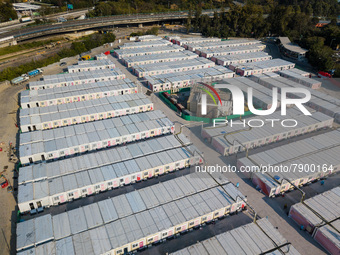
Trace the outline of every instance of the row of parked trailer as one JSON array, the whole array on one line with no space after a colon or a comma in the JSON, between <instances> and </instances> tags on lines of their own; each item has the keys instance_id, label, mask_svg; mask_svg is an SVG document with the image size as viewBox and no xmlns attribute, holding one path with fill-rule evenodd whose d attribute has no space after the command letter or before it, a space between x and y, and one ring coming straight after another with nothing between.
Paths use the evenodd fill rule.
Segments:
<instances>
[{"instance_id":1,"label":"row of parked trailer","mask_svg":"<svg viewBox=\"0 0 340 255\"><path fill-rule=\"evenodd\" d=\"M167 53L184 51L185 49L182 47L175 45L168 45L164 46L156 47L142 48L122 49L115 50L114 55L116 57L119 59L135 56L143 56L153 54Z\"/></svg>"},{"instance_id":2,"label":"row of parked trailer","mask_svg":"<svg viewBox=\"0 0 340 255\"><path fill-rule=\"evenodd\" d=\"M211 61L204 58L199 57L197 58L180 61L168 62L163 62L151 64L142 65L134 66L133 69L134 74L139 77L143 77L147 76L163 74L170 73L182 72L185 71L198 69L209 68L215 66L215 63L211 62Z\"/></svg>"},{"instance_id":3,"label":"row of parked trailer","mask_svg":"<svg viewBox=\"0 0 340 255\"><path fill-rule=\"evenodd\" d=\"M229 55L225 56L221 56L211 57L211 60L215 62L216 64L224 66L235 65L239 65L239 64L255 62L261 61L268 60L272 59L272 56L267 54L267 53L260 51L258 52L254 52L242 54Z\"/></svg>"},{"instance_id":4,"label":"row of parked trailer","mask_svg":"<svg viewBox=\"0 0 340 255\"><path fill-rule=\"evenodd\" d=\"M292 206L289 212L289 217L291 218L299 225L300 229L304 229L311 234L316 241L329 253L333 255L340 253L340 186L315 196Z\"/></svg>"},{"instance_id":5,"label":"row of parked trailer","mask_svg":"<svg viewBox=\"0 0 340 255\"><path fill-rule=\"evenodd\" d=\"M281 93L281 89L289 87L300 88L306 89L310 91L311 95L311 98L308 102L304 103L311 108L318 111L323 113L335 119L336 122L340 123L340 100L317 90L307 88L307 87L299 83L293 81L287 78L281 77L277 74L268 73L264 75L254 75L249 78L268 88L273 89L274 87L278 88L278 92ZM291 98L297 98L301 95L295 93L287 93L287 96ZM303 95L300 97L305 97Z\"/></svg>"},{"instance_id":6,"label":"row of parked trailer","mask_svg":"<svg viewBox=\"0 0 340 255\"><path fill-rule=\"evenodd\" d=\"M121 80L115 80L93 83L82 84L77 86L55 87L49 89L39 90L25 90L21 92L20 97L20 105L22 109L38 107L43 107L70 103L84 101L113 96L137 93L137 88L135 83L128 79Z\"/></svg>"},{"instance_id":7,"label":"row of parked trailer","mask_svg":"<svg viewBox=\"0 0 340 255\"><path fill-rule=\"evenodd\" d=\"M141 56L137 56L127 57L121 59L122 63L129 68L137 65L141 65L157 63L161 62L182 61L182 60L193 59L198 57L198 55L192 52L188 51L178 51L180 52L164 53L160 53Z\"/></svg>"},{"instance_id":8,"label":"row of parked trailer","mask_svg":"<svg viewBox=\"0 0 340 255\"><path fill-rule=\"evenodd\" d=\"M340 170L340 158L336 155L340 155L340 130L336 130L330 132L304 139L299 141L284 145L268 150L246 157L238 159L237 166L239 169L248 168L249 172L244 172L245 176L251 179L254 185L269 197L280 195L288 191L336 173Z\"/></svg>"},{"instance_id":9,"label":"row of parked trailer","mask_svg":"<svg viewBox=\"0 0 340 255\"><path fill-rule=\"evenodd\" d=\"M18 204L19 210L23 213L42 206L47 207L53 206L91 195L134 183L147 180L154 177L172 172L202 163L202 159L199 152L195 146L191 145L187 142L184 146L171 135L148 141L144 141L127 146L115 148L94 153L85 154L81 156L53 162L47 165L38 165L28 166L23 169L23 176L20 181L26 180L18 186ZM142 151L147 148L149 151ZM57 167L54 169L49 169L52 167ZM158 146L154 148L150 146Z\"/></svg>"},{"instance_id":10,"label":"row of parked trailer","mask_svg":"<svg viewBox=\"0 0 340 255\"><path fill-rule=\"evenodd\" d=\"M251 117L247 119L232 121L227 125L218 125L214 128L202 128L201 135L203 139L207 139L218 152L227 156L236 153L279 141L318 130L324 128L332 127L333 122L333 118L319 112L313 112L311 116L304 115L303 113L293 108L289 108L286 116L282 116L280 110L271 114L269 121L267 116ZM287 118L290 120L285 124ZM291 123L292 119L297 119Z\"/></svg>"},{"instance_id":11,"label":"row of parked trailer","mask_svg":"<svg viewBox=\"0 0 340 255\"><path fill-rule=\"evenodd\" d=\"M246 254L250 255L265 254L279 255L283 254L296 255L300 254L281 234L266 218L257 220L255 222L242 226L215 236L173 253L169 255L195 255L199 254L204 255L233 255Z\"/></svg>"},{"instance_id":12,"label":"row of parked trailer","mask_svg":"<svg viewBox=\"0 0 340 255\"><path fill-rule=\"evenodd\" d=\"M104 81L116 80L125 78L125 74L122 73L119 69L115 68L116 69L102 69L91 71L72 73L66 73L54 75L44 76L43 80L31 82L29 84L29 89L32 90L48 89L48 88L68 86L79 85L87 83L91 83L95 82Z\"/></svg>"},{"instance_id":13,"label":"row of parked trailer","mask_svg":"<svg viewBox=\"0 0 340 255\"><path fill-rule=\"evenodd\" d=\"M21 133L19 151L21 164L25 165L30 163L56 159L77 154L100 149L156 136L172 133L174 132L174 124L159 111L155 111L124 116L120 118L115 118L70 126L62 127L55 129L31 132Z\"/></svg>"},{"instance_id":14,"label":"row of parked trailer","mask_svg":"<svg viewBox=\"0 0 340 255\"><path fill-rule=\"evenodd\" d=\"M265 73L292 69L295 67L295 64L291 62L281 59L269 59L271 60L266 60L257 62L238 64L230 64L228 68L236 72L236 74L243 76L247 76Z\"/></svg>"},{"instance_id":15,"label":"row of parked trailer","mask_svg":"<svg viewBox=\"0 0 340 255\"><path fill-rule=\"evenodd\" d=\"M143 77L147 87L154 92L169 90L174 89L172 90L177 90L181 88L188 87L192 86L198 82L211 82L234 77L235 73L228 69L220 66L214 66L214 67L199 69L192 70L180 72L163 74Z\"/></svg>"},{"instance_id":16,"label":"row of parked trailer","mask_svg":"<svg viewBox=\"0 0 340 255\"><path fill-rule=\"evenodd\" d=\"M67 69L69 73L74 73L78 72L91 71L105 69L111 69L115 68L115 64L110 60L106 58L104 59L89 61L80 61L75 65L68 66Z\"/></svg>"},{"instance_id":17,"label":"row of parked trailer","mask_svg":"<svg viewBox=\"0 0 340 255\"><path fill-rule=\"evenodd\" d=\"M128 94L117 97L108 97L81 102L77 102L66 104L49 106L40 108L36 107L37 108L22 109L20 113L20 124L21 132L26 132L38 130L43 130L78 124L105 119L132 114L153 110L153 103L143 94L138 93L134 94Z\"/></svg>"},{"instance_id":18,"label":"row of parked trailer","mask_svg":"<svg viewBox=\"0 0 340 255\"><path fill-rule=\"evenodd\" d=\"M245 208L245 197L225 177L217 182L208 176L203 178L195 174L191 174L128 193L75 209L53 216L49 214L19 223L17 227L17 251L27 248L35 250L45 246L53 246L55 251L55 245L69 241L67 254L109 254L115 255L123 254L140 249L195 228L203 224L220 218Z\"/></svg>"}]
</instances>

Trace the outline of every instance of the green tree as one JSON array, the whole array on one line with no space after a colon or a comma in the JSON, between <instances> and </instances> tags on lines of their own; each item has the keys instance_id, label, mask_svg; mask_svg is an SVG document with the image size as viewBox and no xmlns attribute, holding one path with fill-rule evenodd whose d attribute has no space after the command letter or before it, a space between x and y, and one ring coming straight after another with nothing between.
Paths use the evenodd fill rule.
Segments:
<instances>
[{"instance_id":1,"label":"green tree","mask_svg":"<svg viewBox=\"0 0 340 255\"><path fill-rule=\"evenodd\" d=\"M9 2L3 1L1 2L0 3L0 22L6 22L10 20L13 20L18 18L16 11L13 9L13 5Z\"/></svg>"}]
</instances>

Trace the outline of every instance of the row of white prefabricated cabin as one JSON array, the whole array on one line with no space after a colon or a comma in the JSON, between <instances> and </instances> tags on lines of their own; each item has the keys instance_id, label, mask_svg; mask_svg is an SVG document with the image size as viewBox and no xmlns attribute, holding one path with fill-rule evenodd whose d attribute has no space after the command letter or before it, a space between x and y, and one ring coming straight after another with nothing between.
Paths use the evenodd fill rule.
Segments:
<instances>
[{"instance_id":1,"label":"row of white prefabricated cabin","mask_svg":"<svg viewBox=\"0 0 340 255\"><path fill-rule=\"evenodd\" d=\"M264 193L270 197L282 194L287 191L295 188L294 185L298 187L340 171L340 158L337 156L340 155L340 131L337 130L281 146L243 158L237 160L237 168L247 167L251 170L243 174L251 179L253 183ZM285 168L287 170L270 171L269 166L273 166L279 169ZM265 169L269 169L266 173Z\"/></svg>"},{"instance_id":2,"label":"row of white prefabricated cabin","mask_svg":"<svg viewBox=\"0 0 340 255\"><path fill-rule=\"evenodd\" d=\"M251 80L244 77L237 77L230 79L221 81L214 85L214 89L224 90L228 92L229 92L228 85L230 84L236 86L240 89L241 89L245 97L246 98L247 98L248 92L248 88L252 88L252 97L249 97L253 100L253 104L255 108L255 109L260 108L264 110L269 109L272 107L273 101L273 94L272 90L268 89L257 83ZM281 99L277 99L277 108L279 108ZM249 100L247 103L249 108L250 103ZM221 83L223 84L218 84Z\"/></svg>"},{"instance_id":3,"label":"row of white prefabricated cabin","mask_svg":"<svg viewBox=\"0 0 340 255\"><path fill-rule=\"evenodd\" d=\"M184 47L189 50L195 52L196 50L203 51L203 50L221 48L225 49L231 47L250 46L258 45L262 45L260 41L254 40L243 39L239 40L230 40L214 42L206 42L189 44L185 44Z\"/></svg>"},{"instance_id":4,"label":"row of white prefabricated cabin","mask_svg":"<svg viewBox=\"0 0 340 255\"><path fill-rule=\"evenodd\" d=\"M254 52L243 54L239 54L223 56L211 57L211 60L215 62L216 64L224 66L246 63L268 60L272 59L272 56L267 54L267 53L260 51L258 52Z\"/></svg>"},{"instance_id":5,"label":"row of white prefabricated cabin","mask_svg":"<svg viewBox=\"0 0 340 255\"><path fill-rule=\"evenodd\" d=\"M107 59L100 59L102 60L84 61L79 61L77 64L73 65L67 67L69 73L81 72L88 71L98 70L105 69L111 69L115 68L115 65L111 60Z\"/></svg>"},{"instance_id":6,"label":"row of white prefabricated cabin","mask_svg":"<svg viewBox=\"0 0 340 255\"><path fill-rule=\"evenodd\" d=\"M121 49L115 50L113 54L119 59L129 57L136 56L140 56L161 53L167 53L184 51L185 49L182 47L175 45L168 45L166 46L154 47L146 48L126 49Z\"/></svg>"},{"instance_id":7,"label":"row of white prefabricated cabin","mask_svg":"<svg viewBox=\"0 0 340 255\"><path fill-rule=\"evenodd\" d=\"M173 44L167 40L164 40L162 39L160 40L145 41L141 42L125 43L122 45L118 47L121 49L127 49L144 48L157 47L171 45Z\"/></svg>"},{"instance_id":8,"label":"row of white prefabricated cabin","mask_svg":"<svg viewBox=\"0 0 340 255\"><path fill-rule=\"evenodd\" d=\"M47 130L22 133L20 135L19 155L21 164L25 165L30 163L56 159L77 154L100 149L156 136L158 136L174 132L174 125L161 111L150 111L152 112L141 113L115 118L86 123Z\"/></svg>"},{"instance_id":9,"label":"row of white prefabricated cabin","mask_svg":"<svg viewBox=\"0 0 340 255\"><path fill-rule=\"evenodd\" d=\"M295 64L291 62L281 59L269 59L271 60L266 60L257 62L238 64L232 64L227 67L230 69L236 72L236 74L243 76L247 76L265 73L286 70L295 68Z\"/></svg>"},{"instance_id":10,"label":"row of white prefabricated cabin","mask_svg":"<svg viewBox=\"0 0 340 255\"><path fill-rule=\"evenodd\" d=\"M238 54L243 54L247 53L260 52L264 50L266 46L261 44L258 45L254 44L256 45L248 46L243 46L224 48L204 49L200 50L196 50L195 53L201 56L201 57L210 58L218 56L222 56Z\"/></svg>"},{"instance_id":11,"label":"row of white prefabricated cabin","mask_svg":"<svg viewBox=\"0 0 340 255\"><path fill-rule=\"evenodd\" d=\"M202 163L203 161L197 148L187 141L184 146L171 135L120 147L93 153L85 154L80 156L43 164L28 166L20 169L20 174L22 174L18 188L18 206L21 213L27 212L35 209L53 206L87 196L133 183L149 179L164 174Z\"/></svg>"},{"instance_id":12,"label":"row of white prefabricated cabin","mask_svg":"<svg viewBox=\"0 0 340 255\"><path fill-rule=\"evenodd\" d=\"M124 74L117 68L113 69L104 69L91 71L72 73L68 73L53 75L43 76L43 80L30 82L29 85L29 89L32 90L48 89L48 88L68 86L79 85L87 83L90 83L102 81L106 81L122 79L126 78Z\"/></svg>"},{"instance_id":13,"label":"row of white prefabricated cabin","mask_svg":"<svg viewBox=\"0 0 340 255\"><path fill-rule=\"evenodd\" d=\"M181 61L169 62L163 62L151 64L142 65L134 66L133 69L134 74L138 76L139 77L143 77L147 76L154 75L169 73L180 72L197 69L209 68L215 66L215 63L205 58L197 57L199 58L190 59Z\"/></svg>"},{"instance_id":14,"label":"row of white prefabricated cabin","mask_svg":"<svg viewBox=\"0 0 340 255\"><path fill-rule=\"evenodd\" d=\"M281 88L291 87L298 88L303 88L309 90L311 94L311 99L307 102L305 104L313 109L323 113L334 118L336 122L340 123L340 100L331 96L316 90L308 88L301 84L293 81L287 78L282 77L277 74L273 73L265 73L267 74L253 75L249 78L266 87L270 89L277 87L280 94L281 92ZM292 93L287 93L287 97L296 98L300 96Z\"/></svg>"},{"instance_id":15,"label":"row of white prefabricated cabin","mask_svg":"<svg viewBox=\"0 0 340 255\"><path fill-rule=\"evenodd\" d=\"M197 243L191 246L170 254L171 255L198 255L196 254L205 255L238 255L242 254L253 255L263 254L280 255L284 254L289 255L301 255L291 244L288 244L288 240L284 238L276 228L270 223L268 219L264 218L263 219L257 220L256 223L251 223L234 229Z\"/></svg>"},{"instance_id":16,"label":"row of white prefabricated cabin","mask_svg":"<svg viewBox=\"0 0 340 255\"><path fill-rule=\"evenodd\" d=\"M279 71L280 76L287 78L303 85L308 87L312 89L318 89L320 88L322 84L320 80L318 80L312 79L297 73L294 71L292 71L297 69L289 69L291 70L287 70Z\"/></svg>"},{"instance_id":17,"label":"row of white prefabricated cabin","mask_svg":"<svg viewBox=\"0 0 340 255\"><path fill-rule=\"evenodd\" d=\"M294 205L290 208L289 217L293 219L299 226L311 233L314 239L331 254L335 255L340 253L340 186L320 194Z\"/></svg>"},{"instance_id":18,"label":"row of white prefabricated cabin","mask_svg":"<svg viewBox=\"0 0 340 255\"><path fill-rule=\"evenodd\" d=\"M114 80L102 82L84 84L75 86L55 87L49 89L39 90L25 90L20 93L20 105L22 109L29 108L40 107L44 107L54 105L58 105L68 103L91 100L101 98L113 96L137 93L137 88L135 83L128 79L124 79L122 80Z\"/></svg>"},{"instance_id":19,"label":"row of white prefabricated cabin","mask_svg":"<svg viewBox=\"0 0 340 255\"><path fill-rule=\"evenodd\" d=\"M40 249L44 251L53 250L60 254L64 251L68 254L83 254L90 255L95 254L116 255L134 251L160 241L198 227L202 224L221 218L229 214L245 208L245 197L238 191L236 187L225 178L221 179L218 183L209 176L201 176L195 173L161 183L96 203L65 212L54 216L46 215L17 224L17 251L30 248L34 250ZM68 246L64 248L59 246L68 242Z\"/></svg>"},{"instance_id":20,"label":"row of white prefabricated cabin","mask_svg":"<svg viewBox=\"0 0 340 255\"><path fill-rule=\"evenodd\" d=\"M124 57L121 60L125 66L130 67L128 68L138 65L142 65L156 63L163 62L180 61L189 59L193 59L198 57L198 55L192 52L188 51L178 51L180 52L164 53L160 53L141 56Z\"/></svg>"},{"instance_id":21,"label":"row of white prefabricated cabin","mask_svg":"<svg viewBox=\"0 0 340 255\"><path fill-rule=\"evenodd\" d=\"M206 38L197 37L185 38L181 38L175 37L177 38L173 38L171 41L176 44L182 46L184 46L188 44L199 43L218 42L222 40L219 38L210 37Z\"/></svg>"},{"instance_id":22,"label":"row of white prefabricated cabin","mask_svg":"<svg viewBox=\"0 0 340 255\"><path fill-rule=\"evenodd\" d=\"M282 116L280 111L277 111L270 115L270 119L266 122L267 116L250 117L246 119L234 121L229 121L228 126L218 125L214 128L203 128L201 131L201 136L209 141L216 150L223 155L228 155L243 151L292 137L308 133L323 128L332 127L333 122L333 118L319 112L313 112L311 116L307 116L298 110L290 107L287 111L287 115ZM282 126L282 123L287 126L286 127ZM286 119L290 119L287 122ZM249 126L255 126L252 128Z\"/></svg>"},{"instance_id":23,"label":"row of white prefabricated cabin","mask_svg":"<svg viewBox=\"0 0 340 255\"><path fill-rule=\"evenodd\" d=\"M144 81L145 81L148 88L155 92L167 90L174 89L176 90L180 88L189 87L193 86L196 82L211 82L224 79L226 78L230 78L234 77L235 73L226 68L219 66L214 66L214 67L199 69L192 70L180 72L163 74L151 76L144 77Z\"/></svg>"},{"instance_id":24,"label":"row of white prefabricated cabin","mask_svg":"<svg viewBox=\"0 0 340 255\"><path fill-rule=\"evenodd\" d=\"M153 110L153 104L143 93L137 93L135 94L128 94L115 97L108 97L81 102L75 102L67 104L49 106L45 107L40 107L25 109L21 109L20 114L20 126L21 132L25 132L55 128L83 123L105 119L121 116Z\"/></svg>"}]
</instances>

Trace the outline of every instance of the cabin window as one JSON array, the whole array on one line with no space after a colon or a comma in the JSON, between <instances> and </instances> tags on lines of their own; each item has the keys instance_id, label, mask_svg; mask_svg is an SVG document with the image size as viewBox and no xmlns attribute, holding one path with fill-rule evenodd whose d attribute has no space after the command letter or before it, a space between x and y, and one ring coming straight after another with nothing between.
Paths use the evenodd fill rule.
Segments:
<instances>
[{"instance_id":1,"label":"cabin window","mask_svg":"<svg viewBox=\"0 0 340 255\"><path fill-rule=\"evenodd\" d=\"M71 192L67 194L70 196L70 197L75 195L73 194L75 193Z\"/></svg>"},{"instance_id":2,"label":"cabin window","mask_svg":"<svg viewBox=\"0 0 340 255\"><path fill-rule=\"evenodd\" d=\"M181 229L181 227L176 228L176 231L180 231Z\"/></svg>"},{"instance_id":3,"label":"cabin window","mask_svg":"<svg viewBox=\"0 0 340 255\"><path fill-rule=\"evenodd\" d=\"M54 197L54 201L58 201L59 199L59 197Z\"/></svg>"},{"instance_id":4,"label":"cabin window","mask_svg":"<svg viewBox=\"0 0 340 255\"><path fill-rule=\"evenodd\" d=\"M132 248L137 248L138 247L138 243L134 244L133 243Z\"/></svg>"},{"instance_id":5,"label":"cabin window","mask_svg":"<svg viewBox=\"0 0 340 255\"><path fill-rule=\"evenodd\" d=\"M82 193L86 193L87 191L88 190L84 189L83 188Z\"/></svg>"},{"instance_id":6,"label":"cabin window","mask_svg":"<svg viewBox=\"0 0 340 255\"><path fill-rule=\"evenodd\" d=\"M100 189L100 185L96 185L95 188L96 189Z\"/></svg>"},{"instance_id":7,"label":"cabin window","mask_svg":"<svg viewBox=\"0 0 340 255\"><path fill-rule=\"evenodd\" d=\"M166 232L162 234L163 237L167 236L167 232Z\"/></svg>"}]
</instances>

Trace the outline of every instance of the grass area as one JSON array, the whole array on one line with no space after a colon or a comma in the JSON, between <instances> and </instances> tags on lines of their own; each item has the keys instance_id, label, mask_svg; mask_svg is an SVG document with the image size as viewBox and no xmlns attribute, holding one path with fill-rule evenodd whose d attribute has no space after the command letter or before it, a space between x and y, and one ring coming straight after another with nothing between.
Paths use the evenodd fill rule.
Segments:
<instances>
[{"instance_id":1,"label":"grass area","mask_svg":"<svg viewBox=\"0 0 340 255\"><path fill-rule=\"evenodd\" d=\"M53 42L60 41L60 38L56 38L56 39L47 40L43 41L36 41L28 43L20 44L17 45L0 48L0 56L18 52L25 50L40 47L49 44Z\"/></svg>"}]
</instances>

